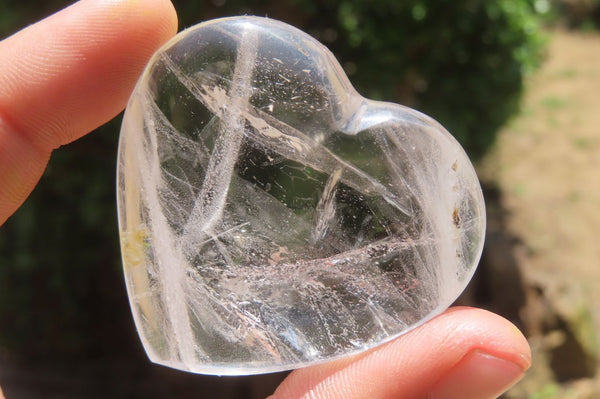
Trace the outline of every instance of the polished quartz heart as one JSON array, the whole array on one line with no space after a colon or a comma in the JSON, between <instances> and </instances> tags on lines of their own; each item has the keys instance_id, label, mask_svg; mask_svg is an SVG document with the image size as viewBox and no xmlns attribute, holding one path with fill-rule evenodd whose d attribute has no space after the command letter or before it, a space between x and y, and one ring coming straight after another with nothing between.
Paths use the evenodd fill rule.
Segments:
<instances>
[{"instance_id":1,"label":"polished quartz heart","mask_svg":"<svg viewBox=\"0 0 600 399\"><path fill-rule=\"evenodd\" d=\"M476 174L464 151L445 129L429 117L400 105L366 100L355 91L331 53L320 43L297 29L277 21L255 17L237 17L206 22L180 33L153 56L129 101L122 127L118 165L118 198L120 231L125 275L133 314L141 340L152 362L205 374L253 374L301 367L361 351L394 338L442 312L459 295L471 277L481 254L485 227L484 203Z\"/></svg>"}]
</instances>

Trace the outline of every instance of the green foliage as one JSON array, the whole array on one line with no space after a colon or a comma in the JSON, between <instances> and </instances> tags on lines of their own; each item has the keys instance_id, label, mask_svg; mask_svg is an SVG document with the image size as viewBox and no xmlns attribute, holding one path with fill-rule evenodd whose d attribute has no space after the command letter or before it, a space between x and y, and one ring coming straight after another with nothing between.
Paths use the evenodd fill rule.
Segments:
<instances>
[{"instance_id":1,"label":"green foliage","mask_svg":"<svg viewBox=\"0 0 600 399\"><path fill-rule=\"evenodd\" d=\"M359 91L367 97L403 103L428 113L448 128L474 158L481 156L494 141L496 131L517 109L525 75L539 65L542 55L543 41L540 32L539 15L548 11L549 4L544 0L500 0L496 1L474 0L372 0L290 0L246 1L232 0L220 5L183 2L177 6L184 10L182 23L187 26L197 22L187 16L208 15L214 17L248 13L271 16L299 26L325 43L336 55Z\"/></svg>"},{"instance_id":2,"label":"green foliage","mask_svg":"<svg viewBox=\"0 0 600 399\"><path fill-rule=\"evenodd\" d=\"M561 389L559 385L553 383L545 385L540 391L539 391L535 393L531 396L531 399L551 399L558 398L560 394Z\"/></svg>"},{"instance_id":3,"label":"green foliage","mask_svg":"<svg viewBox=\"0 0 600 399\"><path fill-rule=\"evenodd\" d=\"M0 0L0 9L4 10L0 14L0 38L7 36L14 31L21 16L20 14L20 10L9 6L10 2L6 0Z\"/></svg>"},{"instance_id":4,"label":"green foliage","mask_svg":"<svg viewBox=\"0 0 600 399\"><path fill-rule=\"evenodd\" d=\"M600 0L551 0L552 6L550 15L553 17L551 22L565 25L569 28L584 31L592 31L600 28Z\"/></svg>"},{"instance_id":5,"label":"green foliage","mask_svg":"<svg viewBox=\"0 0 600 399\"><path fill-rule=\"evenodd\" d=\"M539 64L541 56L541 42L535 13L528 3L520 0L480 1L465 0L449 1L430 1L416 0L399 2L392 1L344 1L333 12L338 23L339 39L330 45L343 62L357 88L367 96L402 102L417 108L435 117L453 133L473 157L479 157L493 143L496 131L517 109L524 76Z\"/></svg>"},{"instance_id":6,"label":"green foliage","mask_svg":"<svg viewBox=\"0 0 600 399\"><path fill-rule=\"evenodd\" d=\"M73 1L65 0L0 0L0 40L20 29L40 19L45 17L53 12L70 4Z\"/></svg>"}]
</instances>

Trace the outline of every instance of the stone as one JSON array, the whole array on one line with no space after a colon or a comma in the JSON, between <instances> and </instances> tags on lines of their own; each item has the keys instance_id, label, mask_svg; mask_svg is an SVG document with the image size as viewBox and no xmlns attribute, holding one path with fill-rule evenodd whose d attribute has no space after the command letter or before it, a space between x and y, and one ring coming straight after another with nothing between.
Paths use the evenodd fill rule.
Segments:
<instances>
[{"instance_id":1,"label":"stone","mask_svg":"<svg viewBox=\"0 0 600 399\"><path fill-rule=\"evenodd\" d=\"M395 104L366 100L354 90L334 56L312 37L284 23L260 17L236 17L205 22L180 33L154 55L137 84L125 112L119 145L117 185L120 233L126 282L136 326L148 356L156 363L197 373L224 375L256 374L302 367L354 354L395 338L443 312L463 290L473 274L482 250L485 227L484 203L477 176L463 149L438 122L414 110Z\"/></svg>"}]
</instances>

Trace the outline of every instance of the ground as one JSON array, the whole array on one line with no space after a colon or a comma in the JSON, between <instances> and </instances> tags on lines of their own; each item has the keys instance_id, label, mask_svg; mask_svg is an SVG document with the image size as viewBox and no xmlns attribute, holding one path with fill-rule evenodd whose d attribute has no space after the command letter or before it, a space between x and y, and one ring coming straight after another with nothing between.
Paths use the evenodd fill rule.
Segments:
<instances>
[{"instance_id":1,"label":"ground","mask_svg":"<svg viewBox=\"0 0 600 399\"><path fill-rule=\"evenodd\" d=\"M483 180L492 181L500 192L501 204L506 213L505 226L518 241L513 249L524 286L525 300L518 312L534 351L534 364L528 376L508 396L512 398L548 399L553 398L600 398L600 384L596 375L598 367L598 346L600 326L600 210L600 33L550 32L547 58L541 69L528 80L521 113L500 132L495 147L479 167Z\"/></svg>"}]
</instances>

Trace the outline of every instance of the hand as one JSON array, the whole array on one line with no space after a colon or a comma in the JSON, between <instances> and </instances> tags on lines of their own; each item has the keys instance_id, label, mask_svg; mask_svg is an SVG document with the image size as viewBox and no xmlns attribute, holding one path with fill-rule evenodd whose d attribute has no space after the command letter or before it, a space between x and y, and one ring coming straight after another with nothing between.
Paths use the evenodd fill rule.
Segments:
<instances>
[{"instance_id":1,"label":"hand","mask_svg":"<svg viewBox=\"0 0 600 399\"><path fill-rule=\"evenodd\" d=\"M168 0L84 0L0 42L0 168L0 225L22 204L42 174L52 150L82 136L110 119L123 109L137 79L152 53L176 32L177 22L175 11ZM520 332L506 320L486 311L469 308L454 308L395 340L358 356L294 371L279 387L271 398L385 398L484 399L496 397L519 379L530 365L531 357L527 342Z\"/></svg>"}]
</instances>

